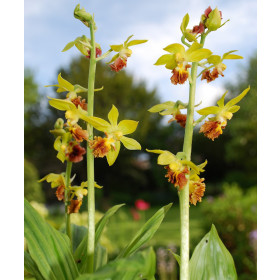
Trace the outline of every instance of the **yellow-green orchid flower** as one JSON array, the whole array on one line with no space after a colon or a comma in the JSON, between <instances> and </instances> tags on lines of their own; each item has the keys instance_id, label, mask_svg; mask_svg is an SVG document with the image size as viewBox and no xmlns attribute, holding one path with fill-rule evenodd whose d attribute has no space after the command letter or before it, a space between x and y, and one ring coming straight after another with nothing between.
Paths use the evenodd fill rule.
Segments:
<instances>
[{"instance_id":1,"label":"yellow-green orchid flower","mask_svg":"<svg viewBox=\"0 0 280 280\"><path fill-rule=\"evenodd\" d=\"M207 62L205 63L211 64L210 66L205 69L202 73L202 75L201 80L206 79L208 83L216 79L219 75L224 76L223 71L226 70L226 65L222 62L226 59L243 59L243 57L232 53L237 51L238 50L233 50L226 53L224 53L222 57L218 55L212 55L207 58ZM210 70L211 68L214 68L211 73Z\"/></svg>"},{"instance_id":2,"label":"yellow-green orchid flower","mask_svg":"<svg viewBox=\"0 0 280 280\"><path fill-rule=\"evenodd\" d=\"M188 69L192 66L188 63L194 62L198 62L210 56L213 53L209 50L204 48L203 49L201 44L194 42L186 51L184 46L178 43L171 44L163 49L171 54L166 54L161 56L154 65L165 65L166 69L172 70L173 75L171 78L171 82L176 85L179 84L184 84L189 77L189 73Z\"/></svg>"},{"instance_id":3,"label":"yellow-green orchid flower","mask_svg":"<svg viewBox=\"0 0 280 280\"><path fill-rule=\"evenodd\" d=\"M95 157L101 157L106 156L109 165L111 166L115 161L119 153L120 147L120 141L128 150L141 150L141 145L137 141L131 138L126 137L125 135L133 133L137 129L138 122L133 120L123 120L118 123L118 119L119 113L117 108L113 104L112 108L108 114L108 122L100 118L94 117L87 117L86 121L92 125L96 129L105 133L107 138L95 137L96 138L90 142L90 146L93 150Z\"/></svg>"},{"instance_id":4,"label":"yellow-green orchid flower","mask_svg":"<svg viewBox=\"0 0 280 280\"><path fill-rule=\"evenodd\" d=\"M38 181L38 182L42 182L46 180L49 183L51 183L51 188L55 188L62 185L65 186L65 180L64 173L59 174L51 173L47 175Z\"/></svg>"},{"instance_id":5,"label":"yellow-green orchid flower","mask_svg":"<svg viewBox=\"0 0 280 280\"><path fill-rule=\"evenodd\" d=\"M110 45L111 50L112 50L118 53L117 54L113 56L110 62L108 63L112 63L110 66L112 70L116 72L120 71L123 67L126 67L127 59L127 58L131 56L132 52L132 51L129 47L147 42L149 40L134 40L128 41L134 36L132 35L127 38L127 39L123 44L117 45Z\"/></svg>"},{"instance_id":6,"label":"yellow-green orchid flower","mask_svg":"<svg viewBox=\"0 0 280 280\"><path fill-rule=\"evenodd\" d=\"M71 126L75 125L78 121L80 119L86 120L88 115L87 111L83 110L78 104L78 109L74 104L74 103L69 100L59 99L52 98L48 97L50 99L49 102L50 105L55 108L62 111L66 111L65 116L67 120L67 123Z\"/></svg>"},{"instance_id":7,"label":"yellow-green orchid flower","mask_svg":"<svg viewBox=\"0 0 280 280\"><path fill-rule=\"evenodd\" d=\"M69 42L64 48L62 51L63 52L64 52L70 49L74 46L84 55L88 58L90 58L92 48L90 39L83 35L82 37L78 37L73 41ZM95 42L96 56L97 57L101 55L102 53L101 48L99 44Z\"/></svg>"},{"instance_id":8,"label":"yellow-green orchid flower","mask_svg":"<svg viewBox=\"0 0 280 280\"><path fill-rule=\"evenodd\" d=\"M167 170L167 174L166 177L167 177L169 182L170 182L179 188L179 190L183 189L187 183L187 180L186 175L190 175L190 169L193 175L194 174L199 174L204 171L203 167L204 168L207 162L197 166L193 162L185 160L182 158L184 157L182 152L177 153L177 155L165 150L151 150L145 149L149 152L159 154L157 162L160 165L164 165Z\"/></svg>"},{"instance_id":9,"label":"yellow-green orchid flower","mask_svg":"<svg viewBox=\"0 0 280 280\"><path fill-rule=\"evenodd\" d=\"M224 104L224 100L226 95L228 91L225 92L222 97L218 100L217 105L219 106L212 106L201 109L196 112L203 116L207 116L213 113L215 116L211 118L202 125L200 129L200 132L204 133L205 136L213 140L223 133L222 129L224 129L227 124L227 120L230 120L235 112L237 112L241 106L235 105L243 99L250 89L250 85L248 88L244 90L241 94Z\"/></svg>"},{"instance_id":10,"label":"yellow-green orchid flower","mask_svg":"<svg viewBox=\"0 0 280 280\"><path fill-rule=\"evenodd\" d=\"M77 98L77 93L87 92L87 89L82 87L79 85L73 85L69 82L66 80L62 78L61 73L59 73L58 76L58 84L52 85L48 85L44 87L57 87L57 92L60 93L64 92L68 92L67 96L67 99L71 100L75 98Z\"/></svg>"}]
</instances>

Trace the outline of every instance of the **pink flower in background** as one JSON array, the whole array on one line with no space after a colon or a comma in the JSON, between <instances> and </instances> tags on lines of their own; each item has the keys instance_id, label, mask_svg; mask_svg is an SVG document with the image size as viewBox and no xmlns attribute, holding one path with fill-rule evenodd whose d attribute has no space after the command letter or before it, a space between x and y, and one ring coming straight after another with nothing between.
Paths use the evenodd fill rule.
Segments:
<instances>
[{"instance_id":1,"label":"pink flower in background","mask_svg":"<svg viewBox=\"0 0 280 280\"><path fill-rule=\"evenodd\" d=\"M138 211L133 207L130 209L130 211L134 220L136 221L140 220L141 217Z\"/></svg>"},{"instance_id":2,"label":"pink flower in background","mask_svg":"<svg viewBox=\"0 0 280 280\"><path fill-rule=\"evenodd\" d=\"M147 202L141 199L139 199L135 201L135 207L139 210L144 211L149 209L150 207L150 203Z\"/></svg>"}]
</instances>

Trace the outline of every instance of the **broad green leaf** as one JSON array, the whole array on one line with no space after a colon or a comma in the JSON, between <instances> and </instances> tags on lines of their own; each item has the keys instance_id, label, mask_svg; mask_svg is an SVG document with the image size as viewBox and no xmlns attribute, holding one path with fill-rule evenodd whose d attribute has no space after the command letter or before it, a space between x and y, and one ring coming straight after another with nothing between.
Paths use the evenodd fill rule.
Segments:
<instances>
[{"instance_id":1,"label":"broad green leaf","mask_svg":"<svg viewBox=\"0 0 280 280\"><path fill-rule=\"evenodd\" d=\"M88 229L84 226L79 226L75 224L71 224L72 242L73 249L74 253L75 251L79 245L85 237L87 234ZM66 232L65 229L65 225L62 225L64 226L60 228L60 231L64 233Z\"/></svg>"},{"instance_id":2,"label":"broad green leaf","mask_svg":"<svg viewBox=\"0 0 280 280\"><path fill-rule=\"evenodd\" d=\"M204 59L209 57L212 53L210 50L206 49L200 49L195 51L194 51L189 54L188 53L187 59L188 61L193 62L198 62Z\"/></svg>"},{"instance_id":3,"label":"broad green leaf","mask_svg":"<svg viewBox=\"0 0 280 280\"><path fill-rule=\"evenodd\" d=\"M141 150L141 145L134 139L128 137L122 136L120 139L120 140L125 147L129 150Z\"/></svg>"},{"instance_id":4,"label":"broad green leaf","mask_svg":"<svg viewBox=\"0 0 280 280\"><path fill-rule=\"evenodd\" d=\"M113 165L113 164L116 160L118 156L120 149L120 141L116 141L115 144L115 149L111 149L108 153L106 157L107 159L107 163L108 161L109 166Z\"/></svg>"},{"instance_id":5,"label":"broad green leaf","mask_svg":"<svg viewBox=\"0 0 280 280\"><path fill-rule=\"evenodd\" d=\"M127 47L129 47L135 45L142 44L148 41L149 40L134 40L130 41L127 45Z\"/></svg>"},{"instance_id":6,"label":"broad green leaf","mask_svg":"<svg viewBox=\"0 0 280 280\"><path fill-rule=\"evenodd\" d=\"M180 26L181 31L184 35L184 31L185 32L189 22L189 14L187 13L183 18L182 22Z\"/></svg>"},{"instance_id":7,"label":"broad green leaf","mask_svg":"<svg viewBox=\"0 0 280 280\"><path fill-rule=\"evenodd\" d=\"M109 218L113 216L124 204L118 204L120 205L116 205L109 209L97 223L95 226L95 244L98 244L102 233L105 227L109 220ZM76 250L74 252L74 258L77 263L78 268L81 273L85 271L86 267L87 255L87 234L80 243Z\"/></svg>"},{"instance_id":8,"label":"broad green leaf","mask_svg":"<svg viewBox=\"0 0 280 280\"><path fill-rule=\"evenodd\" d=\"M204 237L196 247L191 258L190 263L190 279L195 280L203 280L208 279L219 280L223 279L232 280L237 280L237 275L233 259L229 252L224 245L219 237L216 229L214 225L212 225L210 232L205 235Z\"/></svg>"},{"instance_id":9,"label":"broad green leaf","mask_svg":"<svg viewBox=\"0 0 280 280\"><path fill-rule=\"evenodd\" d=\"M160 57L159 58L154 65L164 65L171 62L173 63L174 59L174 55L172 54L166 54L164 55L163 55Z\"/></svg>"},{"instance_id":10,"label":"broad green leaf","mask_svg":"<svg viewBox=\"0 0 280 280\"><path fill-rule=\"evenodd\" d=\"M70 49L75 45L75 41L71 41L73 42L70 42L66 45L62 51L63 52L64 52Z\"/></svg>"},{"instance_id":11,"label":"broad green leaf","mask_svg":"<svg viewBox=\"0 0 280 280\"><path fill-rule=\"evenodd\" d=\"M227 108L229 108L241 101L248 92L250 89L250 85L248 88L244 90L241 94L236 97L232 99L228 102L227 103L225 106Z\"/></svg>"},{"instance_id":12,"label":"broad green leaf","mask_svg":"<svg viewBox=\"0 0 280 280\"><path fill-rule=\"evenodd\" d=\"M174 103L176 102L169 101L159 104L155 105L149 109L147 110L152 113L156 113L166 109L170 107L172 107L176 104Z\"/></svg>"},{"instance_id":13,"label":"broad green leaf","mask_svg":"<svg viewBox=\"0 0 280 280\"><path fill-rule=\"evenodd\" d=\"M113 126L117 126L118 116L119 118L119 112L117 108L113 105L112 106L112 107L109 113L108 114L108 119Z\"/></svg>"},{"instance_id":14,"label":"broad green leaf","mask_svg":"<svg viewBox=\"0 0 280 280\"><path fill-rule=\"evenodd\" d=\"M97 244L95 243L96 244L94 252L94 270L92 271L95 271L107 264L108 258L107 249L98 243Z\"/></svg>"},{"instance_id":15,"label":"broad green leaf","mask_svg":"<svg viewBox=\"0 0 280 280\"><path fill-rule=\"evenodd\" d=\"M198 110L197 111L198 114L203 115L217 114L220 110L220 108L216 106L208 106L210 107L206 107L202 109Z\"/></svg>"},{"instance_id":16,"label":"broad green leaf","mask_svg":"<svg viewBox=\"0 0 280 280\"><path fill-rule=\"evenodd\" d=\"M122 135L125 135L133 133L136 129L138 125L139 122L138 121L130 120L123 120L121 121L120 121L118 125L118 129L124 134Z\"/></svg>"},{"instance_id":17,"label":"broad green leaf","mask_svg":"<svg viewBox=\"0 0 280 280\"><path fill-rule=\"evenodd\" d=\"M29 203L26 199L24 202L24 230L29 252L31 257L36 264L43 278L49 280L74 280L79 274L78 270L73 257L69 238L64 234L56 230L45 221L43 219Z\"/></svg>"},{"instance_id":18,"label":"broad green leaf","mask_svg":"<svg viewBox=\"0 0 280 280\"><path fill-rule=\"evenodd\" d=\"M164 50L171 53L175 54L176 53L184 53L185 51L185 50L184 46L178 43L173 43L175 44L171 44L164 48L163 50Z\"/></svg>"},{"instance_id":19,"label":"broad green leaf","mask_svg":"<svg viewBox=\"0 0 280 280\"><path fill-rule=\"evenodd\" d=\"M224 100L226 95L228 91L226 91L221 98L217 101L217 105L220 107L224 107Z\"/></svg>"},{"instance_id":20,"label":"broad green leaf","mask_svg":"<svg viewBox=\"0 0 280 280\"><path fill-rule=\"evenodd\" d=\"M131 255L136 252L139 248L151 239L159 227L163 220L166 214L172 205L172 203L170 203L157 211L144 225L136 234L135 236L129 243L120 253L117 258L117 259L130 256Z\"/></svg>"},{"instance_id":21,"label":"broad green leaf","mask_svg":"<svg viewBox=\"0 0 280 280\"><path fill-rule=\"evenodd\" d=\"M110 45L110 47L113 51L118 52L120 52L123 47L123 45L121 44L119 45Z\"/></svg>"},{"instance_id":22,"label":"broad green leaf","mask_svg":"<svg viewBox=\"0 0 280 280\"><path fill-rule=\"evenodd\" d=\"M243 57L235 54L229 54L225 56L224 55L224 59L243 59Z\"/></svg>"},{"instance_id":23,"label":"broad green leaf","mask_svg":"<svg viewBox=\"0 0 280 280\"><path fill-rule=\"evenodd\" d=\"M168 165L173 162L177 160L176 156L170 152L169 151L165 151L159 155L157 162L160 165Z\"/></svg>"},{"instance_id":24,"label":"broad green leaf","mask_svg":"<svg viewBox=\"0 0 280 280\"><path fill-rule=\"evenodd\" d=\"M102 267L92 274L83 274L75 280L139 280L141 279L152 280L156 279L154 277L156 265L156 256L152 248L147 249L137 253L131 257L115 260Z\"/></svg>"},{"instance_id":25,"label":"broad green leaf","mask_svg":"<svg viewBox=\"0 0 280 280\"><path fill-rule=\"evenodd\" d=\"M211 55L211 56L207 58L207 62L211 64L217 65L218 64L222 61L221 57L218 55Z\"/></svg>"},{"instance_id":26,"label":"broad green leaf","mask_svg":"<svg viewBox=\"0 0 280 280\"><path fill-rule=\"evenodd\" d=\"M33 260L28 252L24 251L24 267L26 271L27 271L38 280L44 280L44 278L40 272L36 264Z\"/></svg>"}]
</instances>

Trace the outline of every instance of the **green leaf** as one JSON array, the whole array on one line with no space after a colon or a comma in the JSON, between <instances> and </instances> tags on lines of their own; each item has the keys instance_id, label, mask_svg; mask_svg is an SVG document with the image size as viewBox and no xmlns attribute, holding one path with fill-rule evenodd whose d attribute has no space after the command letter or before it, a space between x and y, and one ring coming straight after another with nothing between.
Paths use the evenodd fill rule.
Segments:
<instances>
[{"instance_id":1,"label":"green leaf","mask_svg":"<svg viewBox=\"0 0 280 280\"><path fill-rule=\"evenodd\" d=\"M187 13L183 18L182 22L180 26L181 31L184 35L184 33L188 25L189 21L189 14Z\"/></svg>"},{"instance_id":2,"label":"green leaf","mask_svg":"<svg viewBox=\"0 0 280 280\"><path fill-rule=\"evenodd\" d=\"M150 280L154 280L155 269L156 265L156 257L155 253L152 248L148 248L148 249L141 251L130 257L126 258L118 259L111 262L99 269L93 274L85 274L80 276L75 280L138 280L143 279Z\"/></svg>"},{"instance_id":3,"label":"green leaf","mask_svg":"<svg viewBox=\"0 0 280 280\"><path fill-rule=\"evenodd\" d=\"M27 271L38 280L44 280L44 279L38 268L36 264L33 260L28 252L24 251L24 267L26 270Z\"/></svg>"},{"instance_id":4,"label":"green leaf","mask_svg":"<svg viewBox=\"0 0 280 280\"><path fill-rule=\"evenodd\" d=\"M95 226L95 244L98 244L102 233L105 227L108 222L110 217L114 215L119 209L121 207L126 204L120 204L114 206L107 211ZM74 256L74 258L77 263L78 268L81 273L85 271L86 267L87 255L87 235L86 235L81 242L75 251ZM97 250L97 246L95 246L96 251L100 249L98 248ZM95 253L98 254L100 253Z\"/></svg>"},{"instance_id":5,"label":"green leaf","mask_svg":"<svg viewBox=\"0 0 280 280\"><path fill-rule=\"evenodd\" d=\"M108 258L107 249L98 243L97 243L95 247L94 256L94 270L92 271L95 271L107 264Z\"/></svg>"},{"instance_id":6,"label":"green leaf","mask_svg":"<svg viewBox=\"0 0 280 280\"><path fill-rule=\"evenodd\" d=\"M210 107L206 107L202 109L198 110L197 111L198 114L203 115L217 114L220 110L220 108L216 106L208 106Z\"/></svg>"},{"instance_id":7,"label":"green leaf","mask_svg":"<svg viewBox=\"0 0 280 280\"><path fill-rule=\"evenodd\" d=\"M75 224L71 224L72 242L73 249L74 253L75 251L79 245L85 237L87 234L88 229L84 226L79 226ZM60 231L64 233L66 232L65 229L65 225L59 229L61 230Z\"/></svg>"},{"instance_id":8,"label":"green leaf","mask_svg":"<svg viewBox=\"0 0 280 280\"><path fill-rule=\"evenodd\" d=\"M130 256L131 255L136 252L139 248L151 239L159 227L163 220L166 214L172 205L172 203L170 203L157 211L144 225L136 234L135 236L129 243L120 253L117 257L117 259Z\"/></svg>"},{"instance_id":9,"label":"green leaf","mask_svg":"<svg viewBox=\"0 0 280 280\"><path fill-rule=\"evenodd\" d=\"M244 90L241 94L236 97L232 99L228 102L227 103L225 106L225 107L229 108L241 101L243 99L250 89L250 85L248 88Z\"/></svg>"},{"instance_id":10,"label":"green leaf","mask_svg":"<svg viewBox=\"0 0 280 280\"><path fill-rule=\"evenodd\" d=\"M57 280L74 280L79 274L78 270L73 257L69 238L64 234L56 230L45 221L43 219L29 203L26 199L24 202L24 230L29 252L31 257L37 266L44 279Z\"/></svg>"},{"instance_id":11,"label":"green leaf","mask_svg":"<svg viewBox=\"0 0 280 280\"><path fill-rule=\"evenodd\" d=\"M70 49L75 45L75 41L71 41L73 42L70 42L66 45L62 51L63 52L64 52Z\"/></svg>"},{"instance_id":12,"label":"green leaf","mask_svg":"<svg viewBox=\"0 0 280 280\"><path fill-rule=\"evenodd\" d=\"M181 263L181 258L178 254L174 253L170 248L169 250L172 254L176 260L180 267Z\"/></svg>"},{"instance_id":13,"label":"green leaf","mask_svg":"<svg viewBox=\"0 0 280 280\"><path fill-rule=\"evenodd\" d=\"M214 225L212 225L210 232L205 235L204 237L196 247L193 253L192 257L190 261L190 279L195 280L203 280L208 279L219 280L223 279L232 280L237 280L237 274L235 268L234 262L229 252L224 245L219 237L216 229Z\"/></svg>"},{"instance_id":14,"label":"green leaf","mask_svg":"<svg viewBox=\"0 0 280 280\"><path fill-rule=\"evenodd\" d=\"M127 47L131 47L130 46L142 44L148 41L149 40L134 40L130 41L127 45Z\"/></svg>"}]
</instances>

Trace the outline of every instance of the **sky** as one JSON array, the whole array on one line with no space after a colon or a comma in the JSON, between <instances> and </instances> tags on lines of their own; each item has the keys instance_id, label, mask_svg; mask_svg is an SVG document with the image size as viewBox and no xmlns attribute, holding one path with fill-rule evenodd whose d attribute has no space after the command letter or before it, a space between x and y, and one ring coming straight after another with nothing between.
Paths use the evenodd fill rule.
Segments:
<instances>
[{"instance_id":1,"label":"sky","mask_svg":"<svg viewBox=\"0 0 280 280\"><path fill-rule=\"evenodd\" d=\"M222 12L224 20L231 19L226 25L217 31L210 34L207 38L204 48L208 48L215 54L221 55L229 50L238 50L237 54L242 55L244 60L226 61L227 68L224 73L225 77L208 84L204 81L197 84L196 104L203 100L203 106L211 105L225 90L224 83L237 81L250 58L256 54L257 46L257 4L255 0L201 1L178 0L174 1L160 0L151 1L145 0L140 1L126 0L121 1L109 0L79 1L69 0L50 1L46 0L25 0L24 5L24 65L34 71L36 80L40 87L40 91L47 95L50 90L42 87L56 81L57 70L61 67L67 67L72 58L81 54L75 48L63 53L61 51L67 43L82 35L90 37L89 30L79 21L73 17L73 10L79 2L89 13L94 13L97 26L96 40L101 46L104 54L109 48L109 44L122 44L128 36L134 34L134 39L149 39L146 44L132 47L133 54L128 60L127 71L133 75L135 82L144 81L149 89L156 89L162 101L170 100L175 101L179 99L185 102L188 95L188 84L174 86L170 81L171 71L162 66L153 65L160 56L166 53L163 48L172 43L180 43L181 34L180 27L183 16L188 12L190 16L189 27L198 24L202 13L210 4L212 8L218 7Z\"/></svg>"}]
</instances>

